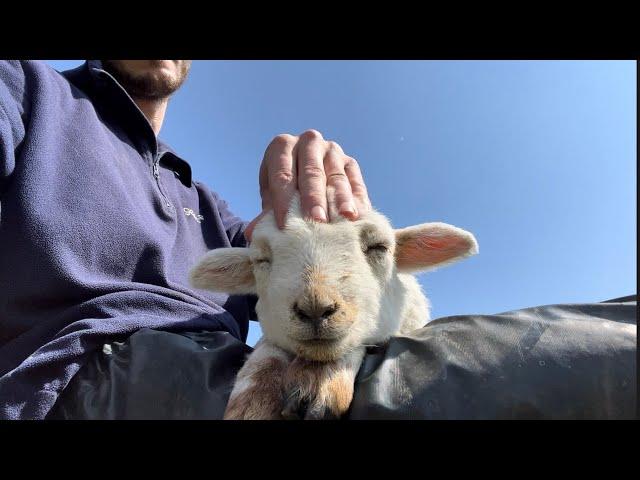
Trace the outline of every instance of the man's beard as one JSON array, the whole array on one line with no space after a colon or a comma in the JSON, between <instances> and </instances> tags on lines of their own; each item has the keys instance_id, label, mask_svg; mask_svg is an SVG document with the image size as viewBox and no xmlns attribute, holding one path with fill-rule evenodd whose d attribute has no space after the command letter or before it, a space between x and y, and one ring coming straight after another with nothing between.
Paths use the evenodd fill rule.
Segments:
<instances>
[{"instance_id":1,"label":"man's beard","mask_svg":"<svg viewBox=\"0 0 640 480\"><path fill-rule=\"evenodd\" d=\"M172 76L170 77L162 75L159 76L150 74L134 74L126 70L118 63L111 60L101 60L103 68L112 75L133 98L148 100L158 100L167 98L177 90L185 81L191 65L191 61L182 61L178 64L179 70L176 77ZM149 60L152 64L159 61Z\"/></svg>"}]
</instances>

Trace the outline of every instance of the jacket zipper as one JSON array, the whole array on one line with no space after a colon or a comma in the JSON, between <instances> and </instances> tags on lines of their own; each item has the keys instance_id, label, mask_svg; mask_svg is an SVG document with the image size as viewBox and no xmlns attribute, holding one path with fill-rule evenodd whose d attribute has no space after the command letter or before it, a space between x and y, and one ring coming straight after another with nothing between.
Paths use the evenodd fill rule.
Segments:
<instances>
[{"instance_id":1,"label":"jacket zipper","mask_svg":"<svg viewBox=\"0 0 640 480\"><path fill-rule=\"evenodd\" d=\"M100 72L110 78L120 90L127 96L138 112L140 116L144 119L147 124L149 129L151 129L151 125L149 124L148 120L142 111L128 93L115 79L112 75L104 70L100 70ZM165 205L170 209L173 210L173 206L163 191L160 183L159 174L159 170L158 165L160 159L154 160L152 156L153 174L155 178L161 195L165 201ZM157 150L157 140L156 142L156 152Z\"/></svg>"},{"instance_id":2,"label":"jacket zipper","mask_svg":"<svg viewBox=\"0 0 640 480\"><path fill-rule=\"evenodd\" d=\"M156 180L158 187L159 191L163 198L167 207L168 207L172 210L173 206L166 195L165 194L162 189L160 181L159 168L159 159L155 161L153 161L153 174Z\"/></svg>"}]
</instances>

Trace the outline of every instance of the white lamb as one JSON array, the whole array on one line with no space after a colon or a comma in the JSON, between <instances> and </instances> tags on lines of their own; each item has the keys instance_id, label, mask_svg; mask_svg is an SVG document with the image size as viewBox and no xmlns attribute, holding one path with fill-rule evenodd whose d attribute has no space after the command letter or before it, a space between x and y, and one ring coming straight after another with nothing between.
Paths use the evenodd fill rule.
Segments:
<instances>
[{"instance_id":1,"label":"white lamb","mask_svg":"<svg viewBox=\"0 0 640 480\"><path fill-rule=\"evenodd\" d=\"M225 419L337 418L347 411L353 396L354 381L367 346L384 343L392 336L409 332L423 326L429 319L429 303L413 273L442 266L478 252L475 237L468 232L444 223L428 223L395 230L381 213L372 210L355 222L339 217L328 224L302 219L297 196L293 201L283 231L277 228L272 214L265 216L255 228L250 248L223 248L209 251L191 272L191 282L195 287L234 294L257 294L259 299L255 308L264 334L238 375L224 415Z\"/></svg>"}]
</instances>

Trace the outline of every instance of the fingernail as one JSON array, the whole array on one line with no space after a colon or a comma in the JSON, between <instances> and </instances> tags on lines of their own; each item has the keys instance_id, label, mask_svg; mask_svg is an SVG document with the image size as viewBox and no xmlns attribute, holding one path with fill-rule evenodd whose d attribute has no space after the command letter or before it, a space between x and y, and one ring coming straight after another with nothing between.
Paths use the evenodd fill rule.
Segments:
<instances>
[{"instance_id":1,"label":"fingernail","mask_svg":"<svg viewBox=\"0 0 640 480\"><path fill-rule=\"evenodd\" d=\"M314 220L319 221L326 222L327 218L325 210L320 206L314 206L311 210L311 215Z\"/></svg>"},{"instance_id":2,"label":"fingernail","mask_svg":"<svg viewBox=\"0 0 640 480\"><path fill-rule=\"evenodd\" d=\"M352 215L350 216L356 217L358 216L358 212L354 204L348 202L348 203L343 204L340 209L340 212L343 214L348 213Z\"/></svg>"}]
</instances>

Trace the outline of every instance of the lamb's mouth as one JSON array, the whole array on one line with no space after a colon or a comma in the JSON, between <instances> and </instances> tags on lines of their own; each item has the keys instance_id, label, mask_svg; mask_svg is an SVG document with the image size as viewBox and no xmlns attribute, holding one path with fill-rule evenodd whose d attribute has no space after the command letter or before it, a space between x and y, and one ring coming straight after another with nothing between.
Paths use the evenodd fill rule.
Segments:
<instances>
[{"instance_id":1,"label":"lamb's mouth","mask_svg":"<svg viewBox=\"0 0 640 480\"><path fill-rule=\"evenodd\" d=\"M303 339L299 338L289 337L297 342L303 345L310 346L317 346L328 347L336 345L341 342L342 338L331 338L315 337Z\"/></svg>"},{"instance_id":2,"label":"lamb's mouth","mask_svg":"<svg viewBox=\"0 0 640 480\"><path fill-rule=\"evenodd\" d=\"M334 361L340 357L345 346L345 341L344 337L337 337L329 338L315 337L302 339L291 337L295 343L295 348L296 354L311 360L323 362Z\"/></svg>"}]
</instances>

